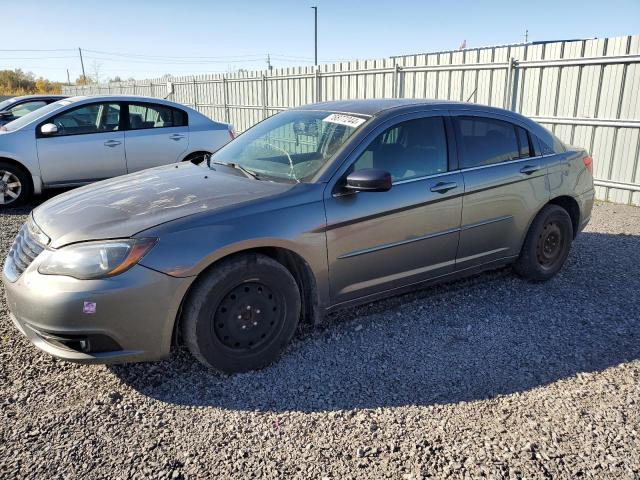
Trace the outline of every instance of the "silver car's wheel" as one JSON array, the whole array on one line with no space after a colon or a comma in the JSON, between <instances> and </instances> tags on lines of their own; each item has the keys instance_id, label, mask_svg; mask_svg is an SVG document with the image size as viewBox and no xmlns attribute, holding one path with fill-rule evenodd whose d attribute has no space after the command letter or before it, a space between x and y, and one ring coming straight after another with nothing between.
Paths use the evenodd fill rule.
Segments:
<instances>
[{"instance_id":1,"label":"silver car's wheel","mask_svg":"<svg viewBox=\"0 0 640 480\"><path fill-rule=\"evenodd\" d=\"M31 197L33 190L32 184L28 172L19 166L9 162L0 160L0 209L17 206L25 203Z\"/></svg>"},{"instance_id":2,"label":"silver car's wheel","mask_svg":"<svg viewBox=\"0 0 640 480\"><path fill-rule=\"evenodd\" d=\"M16 174L10 171L0 169L0 205L8 205L15 202L19 199L23 189L22 183Z\"/></svg>"}]
</instances>

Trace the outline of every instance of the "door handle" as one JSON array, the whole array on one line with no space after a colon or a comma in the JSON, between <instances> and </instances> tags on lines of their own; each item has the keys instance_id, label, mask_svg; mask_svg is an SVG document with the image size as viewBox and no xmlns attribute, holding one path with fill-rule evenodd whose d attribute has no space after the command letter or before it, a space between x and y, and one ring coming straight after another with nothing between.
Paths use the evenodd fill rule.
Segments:
<instances>
[{"instance_id":1,"label":"door handle","mask_svg":"<svg viewBox=\"0 0 640 480\"><path fill-rule=\"evenodd\" d=\"M175 141L178 141L184 138L185 136L181 134L174 134L170 135L170 138Z\"/></svg>"},{"instance_id":2,"label":"door handle","mask_svg":"<svg viewBox=\"0 0 640 480\"><path fill-rule=\"evenodd\" d=\"M450 190L454 189L458 187L458 184L455 182L440 182L430 188L430 191L436 193L445 193Z\"/></svg>"},{"instance_id":3,"label":"door handle","mask_svg":"<svg viewBox=\"0 0 640 480\"><path fill-rule=\"evenodd\" d=\"M109 140L104 142L104 145L108 147L114 147L121 144L121 142L116 140Z\"/></svg>"},{"instance_id":4,"label":"door handle","mask_svg":"<svg viewBox=\"0 0 640 480\"><path fill-rule=\"evenodd\" d=\"M520 169L520 172L526 175L530 175L540 169L540 167L535 165L526 165Z\"/></svg>"}]
</instances>

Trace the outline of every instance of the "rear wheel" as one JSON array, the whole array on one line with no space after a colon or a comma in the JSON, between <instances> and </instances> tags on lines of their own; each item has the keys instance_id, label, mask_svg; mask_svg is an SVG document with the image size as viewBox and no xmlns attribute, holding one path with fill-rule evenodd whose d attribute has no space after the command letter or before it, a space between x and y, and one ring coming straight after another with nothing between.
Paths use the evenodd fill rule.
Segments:
<instances>
[{"instance_id":1,"label":"rear wheel","mask_svg":"<svg viewBox=\"0 0 640 480\"><path fill-rule=\"evenodd\" d=\"M567 211L556 205L546 205L535 218L529 230L519 257L514 265L515 271L523 277L533 281L545 281L553 277L562 267L568 256L573 237L573 228L571 219Z\"/></svg>"},{"instance_id":2,"label":"rear wheel","mask_svg":"<svg viewBox=\"0 0 640 480\"><path fill-rule=\"evenodd\" d=\"M300 311L300 296L297 284L289 271L282 265L269 257L258 254L247 254L224 260L201 278L190 294L184 308L182 331L188 349L202 363L217 370L228 373L247 371L263 367L277 359L294 334L299 321Z\"/></svg>"},{"instance_id":3,"label":"rear wheel","mask_svg":"<svg viewBox=\"0 0 640 480\"><path fill-rule=\"evenodd\" d=\"M0 208L18 206L29 200L32 194L32 189L30 179L25 171L11 163L0 161Z\"/></svg>"}]
</instances>

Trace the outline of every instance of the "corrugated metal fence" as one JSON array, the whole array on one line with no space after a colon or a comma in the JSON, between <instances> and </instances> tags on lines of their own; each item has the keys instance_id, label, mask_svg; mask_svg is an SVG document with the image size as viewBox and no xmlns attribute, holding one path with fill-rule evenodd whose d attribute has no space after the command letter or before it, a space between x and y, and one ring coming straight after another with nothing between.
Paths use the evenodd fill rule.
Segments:
<instances>
[{"instance_id":1,"label":"corrugated metal fence","mask_svg":"<svg viewBox=\"0 0 640 480\"><path fill-rule=\"evenodd\" d=\"M66 87L64 92L74 94L129 94L168 98L196 108L212 118L233 123L239 133L261 120L286 108L312 102L343 99L396 97L452 99L508 108L528 116L548 127L565 142L586 147L593 154L598 198L619 203L640 204L640 35L571 41L545 42L431 53L382 59L345 62L314 67L299 67L219 75L204 75L98 85Z\"/></svg>"}]
</instances>

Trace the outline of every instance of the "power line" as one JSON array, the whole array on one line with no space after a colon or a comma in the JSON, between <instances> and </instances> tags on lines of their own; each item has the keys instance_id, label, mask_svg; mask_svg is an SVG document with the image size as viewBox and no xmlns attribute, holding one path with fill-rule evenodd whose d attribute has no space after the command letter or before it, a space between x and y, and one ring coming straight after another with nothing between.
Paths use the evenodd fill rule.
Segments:
<instances>
[{"instance_id":1,"label":"power line","mask_svg":"<svg viewBox=\"0 0 640 480\"><path fill-rule=\"evenodd\" d=\"M72 48L70 49L0 49L0 52L45 52L64 51L74 51L76 50Z\"/></svg>"}]
</instances>

